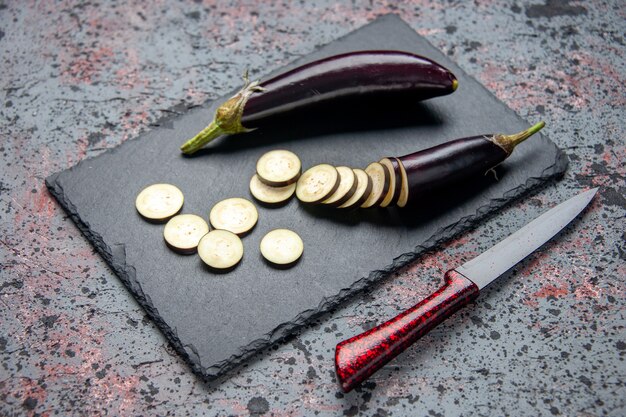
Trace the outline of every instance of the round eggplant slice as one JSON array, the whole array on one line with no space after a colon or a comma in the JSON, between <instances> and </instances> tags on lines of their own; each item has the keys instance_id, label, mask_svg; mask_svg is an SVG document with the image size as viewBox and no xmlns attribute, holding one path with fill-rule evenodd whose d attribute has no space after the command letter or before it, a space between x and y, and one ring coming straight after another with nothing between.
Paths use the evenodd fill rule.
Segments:
<instances>
[{"instance_id":1,"label":"round eggplant slice","mask_svg":"<svg viewBox=\"0 0 626 417\"><path fill-rule=\"evenodd\" d=\"M363 208L368 208L380 204L385 197L389 188L390 178L390 174L386 167L376 161L366 167L365 172L371 177L373 185L371 193L366 200L361 206Z\"/></svg>"},{"instance_id":2,"label":"round eggplant slice","mask_svg":"<svg viewBox=\"0 0 626 417\"><path fill-rule=\"evenodd\" d=\"M353 195L357 188L358 184L358 180L354 172L351 168L344 166L340 166L335 168L339 174L339 185L334 193L328 198L322 201L323 204L334 206L339 206L345 202Z\"/></svg>"},{"instance_id":3,"label":"round eggplant slice","mask_svg":"<svg viewBox=\"0 0 626 417\"><path fill-rule=\"evenodd\" d=\"M270 186L279 187L285 186L296 182L300 176L301 170L301 162L297 155L292 152L285 150L274 150L264 154L257 162L256 168L257 174L262 182Z\"/></svg>"},{"instance_id":4,"label":"round eggplant slice","mask_svg":"<svg viewBox=\"0 0 626 417\"><path fill-rule=\"evenodd\" d=\"M203 236L198 245L198 254L204 263L212 268L219 269L227 269L233 267L242 259L243 253L243 245L241 239L235 234L226 230L213 230Z\"/></svg>"},{"instance_id":5,"label":"round eggplant slice","mask_svg":"<svg viewBox=\"0 0 626 417\"><path fill-rule=\"evenodd\" d=\"M289 265L295 263L302 255L304 248L303 242L299 235L292 231L287 229L275 229L266 234L261 241L260 246L260 250L263 257L268 261L276 265Z\"/></svg>"},{"instance_id":6,"label":"round eggplant slice","mask_svg":"<svg viewBox=\"0 0 626 417\"><path fill-rule=\"evenodd\" d=\"M191 214L182 214L172 217L166 224L163 232L164 238L169 247L175 251L185 254L194 253L201 238L209 232L209 227L205 220L199 216Z\"/></svg>"},{"instance_id":7,"label":"round eggplant slice","mask_svg":"<svg viewBox=\"0 0 626 417\"><path fill-rule=\"evenodd\" d=\"M357 188L352 197L338 207L341 208L345 208L358 207L362 205L370 194L372 189L373 184L371 178L364 170L360 169L353 169L354 172L357 178Z\"/></svg>"},{"instance_id":8,"label":"round eggplant slice","mask_svg":"<svg viewBox=\"0 0 626 417\"><path fill-rule=\"evenodd\" d=\"M251 194L258 200L263 203L270 204L278 204L287 201L294 193L296 189L296 183L291 184L283 187L274 187L270 186L260 181L258 174L256 174L251 178L249 186Z\"/></svg>"},{"instance_id":9,"label":"round eggplant slice","mask_svg":"<svg viewBox=\"0 0 626 417\"><path fill-rule=\"evenodd\" d=\"M241 236L252 229L256 224L258 220L258 213L256 207L249 200L241 198L229 198L219 202L213 206L210 212L209 219L212 226L216 229L220 229L229 231L239 236Z\"/></svg>"},{"instance_id":10,"label":"round eggplant slice","mask_svg":"<svg viewBox=\"0 0 626 417\"><path fill-rule=\"evenodd\" d=\"M405 207L408 201L409 193L408 180L406 171L404 166L400 160L396 158L398 160L398 164L401 174L401 189L398 200L397 205L399 207Z\"/></svg>"},{"instance_id":11,"label":"round eggplant slice","mask_svg":"<svg viewBox=\"0 0 626 417\"><path fill-rule=\"evenodd\" d=\"M389 170L390 174L390 186L388 191L385 197L381 203L379 207L387 207L396 204L398 200L400 194L401 188L401 175L397 166L399 164L395 158L383 158L378 162L383 165Z\"/></svg>"},{"instance_id":12,"label":"round eggplant slice","mask_svg":"<svg viewBox=\"0 0 626 417\"><path fill-rule=\"evenodd\" d=\"M328 164L320 164L310 168L302 174L298 180L296 190L296 194L299 200L306 203L316 203L324 200L333 194L339 185L339 174L336 168Z\"/></svg>"},{"instance_id":13,"label":"round eggplant slice","mask_svg":"<svg viewBox=\"0 0 626 417\"><path fill-rule=\"evenodd\" d=\"M135 203L137 211L145 218L154 221L164 221L179 212L183 205L184 199L183 193L176 186L169 184L154 184L145 188L137 195Z\"/></svg>"}]
</instances>

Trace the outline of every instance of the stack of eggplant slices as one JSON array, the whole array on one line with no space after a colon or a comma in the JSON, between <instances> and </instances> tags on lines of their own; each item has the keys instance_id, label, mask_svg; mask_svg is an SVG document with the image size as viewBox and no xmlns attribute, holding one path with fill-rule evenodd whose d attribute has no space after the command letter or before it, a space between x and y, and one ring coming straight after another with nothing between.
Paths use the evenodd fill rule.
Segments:
<instances>
[{"instance_id":1,"label":"stack of eggplant slices","mask_svg":"<svg viewBox=\"0 0 626 417\"><path fill-rule=\"evenodd\" d=\"M345 166L334 166L324 163L313 166L300 175L301 163L297 155L287 150L274 150L262 155L257 164L257 172L250 181L250 191L255 198L264 204L281 204L288 200L294 193L302 203L317 203L342 209L397 206L403 207L407 204L408 188L406 173L397 158L384 158L368 165L365 169L353 168Z\"/></svg>"},{"instance_id":2,"label":"stack of eggplant slices","mask_svg":"<svg viewBox=\"0 0 626 417\"><path fill-rule=\"evenodd\" d=\"M290 150L272 150L262 155L257 162L256 171L250 181L250 193L263 205L282 205L295 194L302 203L323 205L340 209L349 209L397 206L401 208L411 204L426 192L464 181L476 175L483 175L508 158L516 146L543 128L545 123L541 122L521 132L509 135L489 133L457 139L399 157L384 157L362 169L319 163L302 172L301 160ZM262 82L251 82L244 75L245 86L217 108L213 121L208 126L181 146L182 153L192 154L216 138L225 135L244 133L271 124L273 118L295 110L302 110L333 103L345 103L346 99L366 100L374 106L396 99L422 100L454 93L459 83L450 71L428 58L402 51L357 51L333 56L303 65ZM137 211L148 220L167 221L164 231L164 238L169 247L181 253L197 252L203 261L213 269L226 270L238 264L244 254L240 237L251 231L258 219L258 213L253 203L243 198L229 198L218 203L212 208L209 218L213 231L202 217L191 214L174 215L182 208L183 196L179 189L169 184L155 184L141 191L136 200ZM276 229L263 236L259 246L262 255L271 264L278 266L293 266L303 253L304 243L295 232L287 229Z\"/></svg>"}]
</instances>

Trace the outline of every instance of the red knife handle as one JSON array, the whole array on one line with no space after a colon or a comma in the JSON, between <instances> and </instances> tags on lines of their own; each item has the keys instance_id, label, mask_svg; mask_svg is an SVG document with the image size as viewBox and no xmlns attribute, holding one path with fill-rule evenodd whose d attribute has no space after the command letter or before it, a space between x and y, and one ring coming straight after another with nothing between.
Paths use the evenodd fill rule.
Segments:
<instances>
[{"instance_id":1,"label":"red knife handle","mask_svg":"<svg viewBox=\"0 0 626 417\"><path fill-rule=\"evenodd\" d=\"M339 343L336 347L335 360L336 371L343 391L348 392L365 380L392 359L402 352L413 343L458 310L476 298L479 293L479 288L469 279L454 270L445 273L445 284L424 300L390 320L361 334Z\"/></svg>"}]
</instances>

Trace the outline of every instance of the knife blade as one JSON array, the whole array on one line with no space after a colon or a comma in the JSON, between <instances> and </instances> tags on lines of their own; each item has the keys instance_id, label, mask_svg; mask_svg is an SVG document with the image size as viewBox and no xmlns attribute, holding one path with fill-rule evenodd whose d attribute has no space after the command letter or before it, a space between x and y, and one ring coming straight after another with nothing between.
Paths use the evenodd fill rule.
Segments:
<instances>
[{"instance_id":1,"label":"knife blade","mask_svg":"<svg viewBox=\"0 0 626 417\"><path fill-rule=\"evenodd\" d=\"M596 194L598 187L579 194L551 209L512 234L488 250L460 266L445 273L443 286L414 306L382 324L363 333L341 342L336 346L335 359L336 372L343 391L348 392L358 385L432 329L478 296L480 290L502 275L548 241L574 219L586 207Z\"/></svg>"}]
</instances>

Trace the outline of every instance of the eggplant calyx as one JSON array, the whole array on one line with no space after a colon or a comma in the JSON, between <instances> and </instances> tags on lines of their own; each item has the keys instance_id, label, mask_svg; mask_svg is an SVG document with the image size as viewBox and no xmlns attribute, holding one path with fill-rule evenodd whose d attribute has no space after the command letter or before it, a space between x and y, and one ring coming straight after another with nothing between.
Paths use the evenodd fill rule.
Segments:
<instances>
[{"instance_id":1,"label":"eggplant calyx","mask_svg":"<svg viewBox=\"0 0 626 417\"><path fill-rule=\"evenodd\" d=\"M245 85L232 97L218 107L215 113L214 120L204 129L181 146L181 151L186 154L191 154L197 151L210 142L220 136L228 134L234 134L252 131L241 124L242 115L246 104L251 95L256 92L261 92L265 89L259 85L259 81L249 82L247 71L244 75Z\"/></svg>"},{"instance_id":2,"label":"eggplant calyx","mask_svg":"<svg viewBox=\"0 0 626 417\"><path fill-rule=\"evenodd\" d=\"M489 139L494 143L502 148L509 155L513 152L514 148L522 142L539 131L545 126L545 122L542 121L525 130L515 134L509 135L497 134L490 138Z\"/></svg>"},{"instance_id":3,"label":"eggplant calyx","mask_svg":"<svg viewBox=\"0 0 626 417\"><path fill-rule=\"evenodd\" d=\"M241 124L242 115L246 104L252 94L256 92L263 92L265 89L259 85L259 81L250 82L246 71L244 75L245 84L240 91L224 103L216 110L215 119L216 124L222 129L224 133L233 134L252 131Z\"/></svg>"}]
</instances>

